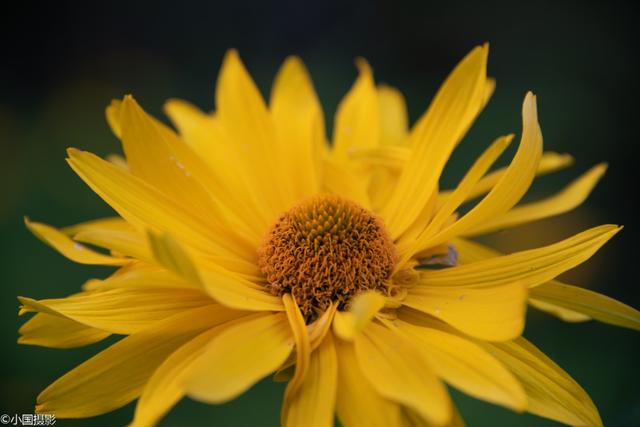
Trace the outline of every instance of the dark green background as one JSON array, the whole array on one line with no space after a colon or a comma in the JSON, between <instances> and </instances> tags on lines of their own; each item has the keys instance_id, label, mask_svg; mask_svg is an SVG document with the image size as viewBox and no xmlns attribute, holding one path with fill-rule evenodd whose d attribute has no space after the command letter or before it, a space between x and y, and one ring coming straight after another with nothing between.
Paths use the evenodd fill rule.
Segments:
<instances>
[{"instance_id":1,"label":"dark green background","mask_svg":"<svg viewBox=\"0 0 640 427\"><path fill-rule=\"evenodd\" d=\"M638 73L636 43L637 16L631 3L551 2L400 2L247 2L235 0L219 3L175 5L171 2L31 2L0 12L0 274L2 287L0 336L1 354L0 414L31 412L38 392L60 375L103 347L104 343L77 350L55 350L17 345L17 296L58 297L74 292L87 277L107 275L108 270L72 264L32 237L22 225L22 215L60 226L110 214L110 210L74 175L64 162L65 148L72 145L104 155L119 151L118 143L106 127L103 110L110 100L132 92L147 110L161 116L162 101L170 97L186 98L205 109L212 109L214 83L222 55L228 47L237 47L265 95L279 63L289 54L298 53L310 68L326 112L330 114L355 77L354 56L364 56L371 62L378 80L398 86L406 95L413 121L418 117L449 70L475 44L491 42L489 72L499 82L493 99L456 154L443 182L451 187L471 161L496 135L520 131L520 105L527 89L537 93L546 149L575 154L575 168L543 178L534 187L534 198L549 193L597 162L608 160L611 168L587 204L576 211L547 222L502 233L491 239L507 251L553 242L585 228L606 222L624 224L627 228L586 265L564 276L568 282L589 286L637 307L640 303L637 275L637 216L635 212L638 112ZM640 425L638 334L592 322L572 326L532 311L528 318L526 335L584 385L600 409L606 426ZM166 426L211 424L223 426L276 425L282 387L267 380L231 404L217 407L184 402L161 423ZM530 416L522 416L455 394L469 426L521 425L543 426L555 424ZM58 421L57 425L121 426L131 419L131 404L120 411L90 420Z\"/></svg>"}]
</instances>

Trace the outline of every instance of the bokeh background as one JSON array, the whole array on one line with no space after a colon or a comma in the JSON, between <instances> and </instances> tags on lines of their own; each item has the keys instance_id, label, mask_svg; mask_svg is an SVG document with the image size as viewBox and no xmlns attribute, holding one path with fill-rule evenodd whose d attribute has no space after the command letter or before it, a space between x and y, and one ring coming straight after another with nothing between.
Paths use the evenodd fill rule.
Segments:
<instances>
[{"instance_id":1,"label":"bokeh background","mask_svg":"<svg viewBox=\"0 0 640 427\"><path fill-rule=\"evenodd\" d=\"M266 97L278 66L288 54L300 54L311 71L330 124L335 107L356 76L353 58L364 55L373 66L377 80L398 86L406 96L412 121L424 110L440 82L461 57L477 43L491 42L489 73L499 81L493 99L454 156L442 184L452 187L475 157L496 135L520 131L520 106L526 90L536 91L546 149L576 155L574 168L539 179L529 199L548 195L599 161L609 161L610 169L586 205L569 214L488 237L492 243L508 251L550 243L602 222L624 224L627 228L589 262L562 277L568 282L591 287L639 308L636 191L638 107L637 15L631 2L493 2L356 1L248 2L241 0L193 3L164 1L146 2L112 0L107 2L13 2L0 12L0 284L0 413L31 413L37 393L50 382L105 346L105 342L74 350L56 350L17 345L18 304L14 296L59 297L72 293L90 276L106 276L108 269L74 265L41 243L23 227L23 215L61 227L112 213L65 165L65 147L74 146L104 155L121 150L104 119L104 108L110 100L132 92L147 110L163 119L162 102L169 97L184 98L209 111L213 108L213 85L225 50L236 46ZM590 322L573 326L532 311L524 334L574 376L593 397L607 426L640 426L639 337L637 333ZM160 425L277 426L282 387L266 379L235 402L218 407L184 401ZM470 426L551 426L557 424L531 416L522 416L454 394ZM87 426L123 425L132 418L132 404L114 413L88 420L59 420L56 425Z\"/></svg>"}]
</instances>

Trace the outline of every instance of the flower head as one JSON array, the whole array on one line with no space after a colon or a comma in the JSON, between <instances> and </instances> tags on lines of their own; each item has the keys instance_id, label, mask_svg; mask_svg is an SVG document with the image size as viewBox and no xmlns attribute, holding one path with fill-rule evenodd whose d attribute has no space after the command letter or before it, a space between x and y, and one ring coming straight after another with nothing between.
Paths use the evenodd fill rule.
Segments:
<instances>
[{"instance_id":1,"label":"flower head","mask_svg":"<svg viewBox=\"0 0 640 427\"><path fill-rule=\"evenodd\" d=\"M117 267L107 279L87 281L81 292L65 298L38 300L21 297L21 313L37 312L20 330L22 343L64 348L86 345L116 334L125 337L54 382L38 396L37 411L73 418L96 416L138 399L133 426L153 425L184 396L212 404L233 400L266 375L287 383L280 421L285 426L333 426L335 413L344 426L463 425L444 384L449 384L476 398L573 425L602 425L597 410L584 390L553 362L522 337L527 304L573 322L592 319L640 330L640 313L625 305L591 291L554 281L559 274L585 261L621 229L614 225L601 225L545 247L504 255L473 241L470 237L563 213L582 203L603 173L606 165L597 165L555 196L537 202L518 204L536 176L571 164L570 156L543 152L534 94L527 93L522 109L523 128L515 156L506 168L489 171L514 138L510 135L498 137L473 164L453 191L439 189L440 176L451 154L491 96L495 83L486 76L487 45L474 48L449 75L425 114L409 130L403 96L394 88L376 85L366 61L358 60L359 77L338 107L330 145L326 139L323 115L309 76L299 58L287 58L276 78L267 107L235 51L227 53L217 84L215 112L207 115L184 101L170 100L165 108L177 131L146 114L130 95L106 108L109 124L122 143L125 157L105 160L85 151L69 149L69 165L119 215L60 229L27 220L27 226L41 239L75 262ZM482 197L462 215L459 208Z\"/></svg>"}]
</instances>

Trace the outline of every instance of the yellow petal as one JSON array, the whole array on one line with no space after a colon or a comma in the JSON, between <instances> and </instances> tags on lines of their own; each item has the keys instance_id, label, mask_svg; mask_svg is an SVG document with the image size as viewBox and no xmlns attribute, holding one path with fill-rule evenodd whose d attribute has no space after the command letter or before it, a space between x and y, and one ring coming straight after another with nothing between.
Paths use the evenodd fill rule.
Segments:
<instances>
[{"instance_id":1,"label":"yellow petal","mask_svg":"<svg viewBox=\"0 0 640 427\"><path fill-rule=\"evenodd\" d=\"M336 311L333 325L334 331L339 338L346 340L351 340L365 328L373 318L385 305L385 298L377 292L373 291L366 291L354 297L347 312Z\"/></svg>"},{"instance_id":2,"label":"yellow petal","mask_svg":"<svg viewBox=\"0 0 640 427\"><path fill-rule=\"evenodd\" d=\"M204 186L219 205L227 208L241 225L245 226L259 242L267 228L273 219L269 214L258 209L260 206L249 181L251 171L245 164L244 146L238 144L227 135L218 120L212 115L205 114L192 105L185 101L173 99L166 102L164 108L166 113L178 129L182 140L186 143L177 147L187 147L180 157L188 157L187 161L189 170Z\"/></svg>"},{"instance_id":3,"label":"yellow petal","mask_svg":"<svg viewBox=\"0 0 640 427\"><path fill-rule=\"evenodd\" d=\"M289 183L291 179L280 166L284 160L279 159L275 150L275 130L266 106L258 90L235 50L231 50L225 55L216 86L216 117L231 142L242 148L242 158L250 186L253 190L252 196L269 216L274 219L289 207L292 197Z\"/></svg>"},{"instance_id":4,"label":"yellow petal","mask_svg":"<svg viewBox=\"0 0 640 427\"><path fill-rule=\"evenodd\" d=\"M382 212L392 236L397 237L414 222L437 188L437 184L444 166L455 146L467 130L483 106L488 46L474 48L456 67L439 90L429 108L411 131L409 142L413 149L412 154L401 175L396 189L392 197Z\"/></svg>"},{"instance_id":5,"label":"yellow petal","mask_svg":"<svg viewBox=\"0 0 640 427\"><path fill-rule=\"evenodd\" d=\"M121 288L98 292L80 293L66 298L54 299L46 299L37 301L30 298L17 297L24 306L23 312L36 311L64 317L86 325L116 334L131 334L137 332L154 323L189 309L210 305L214 302L203 292L195 289L143 288Z\"/></svg>"},{"instance_id":6,"label":"yellow petal","mask_svg":"<svg viewBox=\"0 0 640 427\"><path fill-rule=\"evenodd\" d=\"M510 342L490 344L486 343L479 343L490 351L510 369L522 384L529 399L528 411L534 414L574 426L585 426L602 427L602 422L595 406L585 391L563 370L533 345L522 337Z\"/></svg>"},{"instance_id":7,"label":"yellow petal","mask_svg":"<svg viewBox=\"0 0 640 427\"><path fill-rule=\"evenodd\" d=\"M339 162L346 161L351 150L362 148L371 148L377 146L380 138L380 126L378 100L372 71L368 63L360 57L356 62L360 72L357 80L337 108L333 133L333 144L332 148L335 159Z\"/></svg>"},{"instance_id":8,"label":"yellow petal","mask_svg":"<svg viewBox=\"0 0 640 427\"><path fill-rule=\"evenodd\" d=\"M250 255L248 248L240 248L233 245L233 241L226 232L217 233L213 223L207 223L195 217L183 207L129 173L89 153L69 148L69 162L71 166L85 182L123 217L139 230L150 230L154 232L170 232L178 238L193 246L202 252L227 258L234 257L241 260L245 257L255 259L255 248ZM242 251L242 255L237 254Z\"/></svg>"},{"instance_id":9,"label":"yellow petal","mask_svg":"<svg viewBox=\"0 0 640 427\"><path fill-rule=\"evenodd\" d=\"M518 282L526 286L535 286L548 281L587 260L603 245L622 228L614 225L603 225L588 230L554 244L543 247L478 261L446 269L426 271L421 275L421 283L431 286L456 287L496 285Z\"/></svg>"},{"instance_id":10,"label":"yellow petal","mask_svg":"<svg viewBox=\"0 0 640 427\"><path fill-rule=\"evenodd\" d=\"M396 403L383 397L374 388L364 374L363 369L357 359L353 344L337 339L335 342L338 361L338 384L336 400L336 411L341 424L345 427L401 427L400 412L400 406Z\"/></svg>"},{"instance_id":11,"label":"yellow petal","mask_svg":"<svg viewBox=\"0 0 640 427\"><path fill-rule=\"evenodd\" d=\"M121 288L185 288L183 287L201 289L201 284L194 284L183 279L168 271L162 267L137 262L123 268L104 280L97 280L93 279L83 286L83 290L103 290Z\"/></svg>"},{"instance_id":12,"label":"yellow petal","mask_svg":"<svg viewBox=\"0 0 640 427\"><path fill-rule=\"evenodd\" d=\"M218 306L210 306L187 311L157 324L150 328L125 338L83 363L54 382L38 396L36 411L40 413L54 413L57 418L80 418L89 417L105 413L125 405L139 396L146 382L160 364L176 349L203 331L222 321L230 320L237 312L218 313Z\"/></svg>"},{"instance_id":13,"label":"yellow petal","mask_svg":"<svg viewBox=\"0 0 640 427\"><path fill-rule=\"evenodd\" d=\"M590 290L557 282L550 282L541 285L531 290L531 298L541 302L576 312L602 322L635 330L640 330L640 312L633 308L614 299Z\"/></svg>"},{"instance_id":14,"label":"yellow petal","mask_svg":"<svg viewBox=\"0 0 640 427\"><path fill-rule=\"evenodd\" d=\"M512 208L528 190L535 176L542 152L542 136L537 119L537 110L535 96L529 92L525 98L522 109L523 125L523 132L518 150L507 170L500 180L484 198L472 209L458 220L438 233L427 241L421 242L424 249L441 244L495 217L503 214Z\"/></svg>"},{"instance_id":15,"label":"yellow petal","mask_svg":"<svg viewBox=\"0 0 640 427\"><path fill-rule=\"evenodd\" d=\"M129 427L154 426L160 419L167 412L185 395L184 384L194 362L202 355L207 344L218 334L233 322L229 322L211 329L199 335L173 352L157 369L149 379L137 403L133 420Z\"/></svg>"},{"instance_id":16,"label":"yellow petal","mask_svg":"<svg viewBox=\"0 0 640 427\"><path fill-rule=\"evenodd\" d=\"M527 399L522 387L511 373L503 365L487 352L469 340L440 329L437 322L423 316L415 322L416 316L408 317L407 322L401 321L395 323L400 330L409 334L421 351L436 375L455 387L477 398L505 406L517 411L523 411L527 405Z\"/></svg>"},{"instance_id":17,"label":"yellow petal","mask_svg":"<svg viewBox=\"0 0 640 427\"><path fill-rule=\"evenodd\" d=\"M121 137L121 126L120 113L121 109L122 101L114 99L106 109L105 113L107 121L113 133L120 139Z\"/></svg>"},{"instance_id":18,"label":"yellow petal","mask_svg":"<svg viewBox=\"0 0 640 427\"><path fill-rule=\"evenodd\" d=\"M60 231L69 236L73 236L80 232L98 229L99 230L125 230L129 231L135 229L123 219L119 217L107 217L88 221L62 228Z\"/></svg>"},{"instance_id":19,"label":"yellow petal","mask_svg":"<svg viewBox=\"0 0 640 427\"><path fill-rule=\"evenodd\" d=\"M22 325L19 330L20 337L18 339L18 343L22 344L35 345L53 348L71 348L85 346L102 340L110 335L110 332L90 327L70 319L53 315L46 313L38 313Z\"/></svg>"},{"instance_id":20,"label":"yellow petal","mask_svg":"<svg viewBox=\"0 0 640 427\"><path fill-rule=\"evenodd\" d=\"M332 303L326 311L316 320L307 326L307 332L309 336L310 348L312 352L316 350L323 341L330 329L336 312L336 306ZM291 354L287 360L274 375L273 379L277 382L283 382L291 380L293 377L294 372L292 368L296 362L296 355Z\"/></svg>"},{"instance_id":21,"label":"yellow petal","mask_svg":"<svg viewBox=\"0 0 640 427\"><path fill-rule=\"evenodd\" d=\"M29 221L29 219L25 218L25 223L28 229L38 238L72 261L83 264L116 266L127 264L131 260L124 258L118 258L102 254L90 249L83 245L74 241L66 235L53 227L43 224Z\"/></svg>"},{"instance_id":22,"label":"yellow petal","mask_svg":"<svg viewBox=\"0 0 640 427\"><path fill-rule=\"evenodd\" d=\"M183 164L181 154L188 148L184 147L180 151L177 146L186 145L168 130L163 131L152 118L147 115L131 96L126 96L122 103L120 115L123 147L129 168L133 174L150 184L156 189L179 204L189 206L189 210L202 218L209 218L219 213L214 201L204 188L195 178L189 169L190 164Z\"/></svg>"},{"instance_id":23,"label":"yellow petal","mask_svg":"<svg viewBox=\"0 0 640 427\"><path fill-rule=\"evenodd\" d=\"M414 411L409 408L405 407L402 410L402 427L433 427L433 424L429 423L424 420ZM467 427L463 419L455 405L453 405L453 411L452 418L449 423L446 424L446 427Z\"/></svg>"},{"instance_id":24,"label":"yellow petal","mask_svg":"<svg viewBox=\"0 0 640 427\"><path fill-rule=\"evenodd\" d=\"M540 162L536 171L536 176L540 176L560 170L572 165L574 161L573 157L568 154L561 154L553 152L543 152ZM488 174L477 183L467 197L466 202L488 192L502 179L508 168L504 167L496 170ZM439 194L442 198L446 198L450 195L451 191L443 191Z\"/></svg>"},{"instance_id":25,"label":"yellow petal","mask_svg":"<svg viewBox=\"0 0 640 427\"><path fill-rule=\"evenodd\" d=\"M596 166L577 179L559 193L540 201L524 204L516 207L498 217L495 217L469 230L465 235L470 236L489 233L498 230L511 227L560 214L567 212L575 208L585 201L588 196L606 170L607 166L603 163Z\"/></svg>"},{"instance_id":26,"label":"yellow petal","mask_svg":"<svg viewBox=\"0 0 640 427\"><path fill-rule=\"evenodd\" d=\"M242 322L228 328L215 338L207 347L205 351L190 370L189 376L185 384L188 395L197 400L209 403L221 403L231 400L244 392L261 379L277 369L286 359L293 347L293 338L285 314L266 313L249 316Z\"/></svg>"},{"instance_id":27,"label":"yellow petal","mask_svg":"<svg viewBox=\"0 0 640 427\"><path fill-rule=\"evenodd\" d=\"M559 318L564 321L573 323L577 323L592 320L591 317L578 312L566 309L562 307L539 300L533 299L530 295L528 301L529 305L537 309L553 315ZM556 281L552 281L548 283L553 283Z\"/></svg>"},{"instance_id":28,"label":"yellow petal","mask_svg":"<svg viewBox=\"0 0 640 427\"><path fill-rule=\"evenodd\" d=\"M316 351L312 353L306 378L299 391L289 403L284 425L292 427L302 426L309 427L332 427L334 423L334 408L336 396L338 364L332 336L328 334Z\"/></svg>"},{"instance_id":29,"label":"yellow petal","mask_svg":"<svg viewBox=\"0 0 640 427\"><path fill-rule=\"evenodd\" d=\"M284 310L281 300L275 296L268 293L264 287L253 283L229 271L212 264L205 270L199 270L179 243L166 235L156 236L151 239L154 254L160 263L168 269L189 282L198 284L215 300L228 307L240 310L259 311L280 311Z\"/></svg>"},{"instance_id":30,"label":"yellow petal","mask_svg":"<svg viewBox=\"0 0 640 427\"><path fill-rule=\"evenodd\" d=\"M406 406L417 412L424 419L436 425L445 425L451 418L452 405L446 389L426 363L416 348L398 334L376 323L370 323L366 329L354 341L356 356L364 375L380 395Z\"/></svg>"},{"instance_id":31,"label":"yellow petal","mask_svg":"<svg viewBox=\"0 0 640 427\"><path fill-rule=\"evenodd\" d=\"M296 396L300 388L305 380L310 363L311 352L309 334L303 317L297 304L290 294L284 294L282 300L295 342L296 356L295 374L289 382L285 391L284 400L281 411L281 420L282 424L286 424L289 410L289 404Z\"/></svg>"},{"instance_id":32,"label":"yellow petal","mask_svg":"<svg viewBox=\"0 0 640 427\"><path fill-rule=\"evenodd\" d=\"M428 225L417 238L412 241L398 245L398 250L401 255L401 259L397 264L396 270L402 269L405 263L418 251L427 247L426 244L432 236L438 232L459 207L473 187L509 145L514 135L509 135L497 139L476 161L463 178L456 189L438 210L433 218Z\"/></svg>"},{"instance_id":33,"label":"yellow petal","mask_svg":"<svg viewBox=\"0 0 640 427\"><path fill-rule=\"evenodd\" d=\"M96 228L82 230L73 235L74 240L107 249L115 254L122 255L148 262L155 262L144 235L135 230L100 229Z\"/></svg>"},{"instance_id":34,"label":"yellow petal","mask_svg":"<svg viewBox=\"0 0 640 427\"><path fill-rule=\"evenodd\" d=\"M512 282L493 286L477 287L464 287L432 286L418 285L410 289L408 294L402 303L407 306L441 319L466 334L482 339L493 341L502 341L514 338L520 335L524 327L527 296L527 286L518 282Z\"/></svg>"},{"instance_id":35,"label":"yellow petal","mask_svg":"<svg viewBox=\"0 0 640 427\"><path fill-rule=\"evenodd\" d=\"M333 159L329 158L324 160L323 167L323 189L331 193L342 196L357 203L366 208L370 208L370 202L367 187L367 182L343 164L337 162Z\"/></svg>"},{"instance_id":36,"label":"yellow petal","mask_svg":"<svg viewBox=\"0 0 640 427\"><path fill-rule=\"evenodd\" d=\"M282 160L282 166L286 175L296 178L288 181L292 188L294 200L310 196L319 192L321 181L321 171L322 147L317 144L324 144L324 121L321 107L308 72L299 58L293 56L286 59L275 79L272 91L270 107L276 133L278 155Z\"/></svg>"},{"instance_id":37,"label":"yellow petal","mask_svg":"<svg viewBox=\"0 0 640 427\"><path fill-rule=\"evenodd\" d=\"M380 128L381 133L380 144L383 145L392 145L390 146L405 144L408 134L409 120L405 100L403 95L398 89L385 85L381 85L377 88L379 108Z\"/></svg>"}]
</instances>

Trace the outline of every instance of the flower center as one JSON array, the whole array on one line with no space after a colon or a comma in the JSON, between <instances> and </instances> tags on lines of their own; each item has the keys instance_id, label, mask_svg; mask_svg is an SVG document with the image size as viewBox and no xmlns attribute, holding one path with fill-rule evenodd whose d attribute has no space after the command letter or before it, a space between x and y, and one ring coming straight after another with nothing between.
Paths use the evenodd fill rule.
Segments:
<instances>
[{"instance_id":1,"label":"flower center","mask_svg":"<svg viewBox=\"0 0 640 427\"><path fill-rule=\"evenodd\" d=\"M320 312L328 308L331 302L338 304L338 308L343 308L355 294L368 289L385 290L387 281L397 260L395 247L381 219L372 212L350 201L334 195L320 195L302 202L283 214L271 228L258 252L258 265L266 277L268 291L279 296L286 293L292 294L306 320L310 321Z\"/></svg>"}]
</instances>

